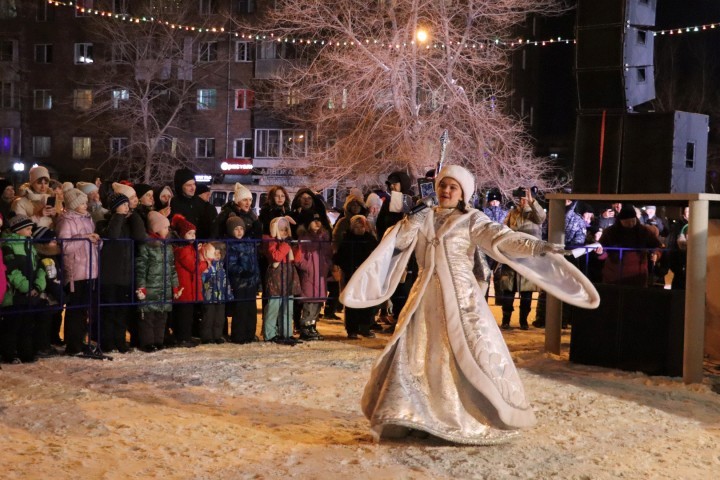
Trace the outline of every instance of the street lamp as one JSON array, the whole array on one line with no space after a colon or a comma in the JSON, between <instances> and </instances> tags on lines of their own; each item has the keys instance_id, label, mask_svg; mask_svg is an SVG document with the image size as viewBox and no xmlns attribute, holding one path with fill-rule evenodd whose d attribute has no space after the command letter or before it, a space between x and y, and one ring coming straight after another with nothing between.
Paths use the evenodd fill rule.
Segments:
<instances>
[{"instance_id":1,"label":"street lamp","mask_svg":"<svg viewBox=\"0 0 720 480\"><path fill-rule=\"evenodd\" d=\"M427 41L429 36L427 31L421 28L416 31L416 38L418 42L423 43Z\"/></svg>"}]
</instances>

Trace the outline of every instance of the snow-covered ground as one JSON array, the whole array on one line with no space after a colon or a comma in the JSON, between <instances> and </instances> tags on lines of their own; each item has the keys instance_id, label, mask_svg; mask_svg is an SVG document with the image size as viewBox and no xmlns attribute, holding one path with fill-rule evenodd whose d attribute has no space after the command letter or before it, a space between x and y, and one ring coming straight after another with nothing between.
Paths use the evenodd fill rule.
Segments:
<instances>
[{"instance_id":1,"label":"snow-covered ground","mask_svg":"<svg viewBox=\"0 0 720 480\"><path fill-rule=\"evenodd\" d=\"M0 373L0 479L254 479L287 478L318 479L493 479L516 478L541 479L720 479L720 395L715 393L720 377L709 371L703 384L686 386L680 379L645 375L572 364L567 361L568 332L564 332L564 356L543 354L542 330L504 332L539 421L512 443L491 447L457 446L435 439L412 438L392 443L374 444L358 402L370 368L388 337L350 341L344 337L341 322L322 322L318 328L329 339L291 347L260 343L240 346L229 344L114 356L113 361L60 357L22 365L4 365Z\"/></svg>"}]
</instances>

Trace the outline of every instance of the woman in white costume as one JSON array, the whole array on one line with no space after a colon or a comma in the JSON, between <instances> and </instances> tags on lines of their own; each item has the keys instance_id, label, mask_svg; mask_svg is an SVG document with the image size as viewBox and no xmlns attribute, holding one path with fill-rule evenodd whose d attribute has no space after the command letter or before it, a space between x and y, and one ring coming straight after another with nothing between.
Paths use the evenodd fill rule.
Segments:
<instances>
[{"instance_id":1,"label":"woman in white costume","mask_svg":"<svg viewBox=\"0 0 720 480\"><path fill-rule=\"evenodd\" d=\"M581 272L563 258L563 247L545 242L493 222L481 211L467 207L475 188L474 178L469 171L459 166L450 165L442 169L435 180L439 205L406 217L387 233L378 247L349 281L341 297L343 304L353 308L374 306L389 298L403 274L409 257L414 249L419 267L418 278L400 315L395 333L374 366L362 399L362 407L377 439L402 437L412 430L418 430L454 442L466 444L493 444L507 441L517 434L515 430L532 426L535 418L502 335L473 275L473 256L476 246L494 259L510 266L562 300L581 307L594 308L599 304L598 293Z\"/></svg>"}]
</instances>

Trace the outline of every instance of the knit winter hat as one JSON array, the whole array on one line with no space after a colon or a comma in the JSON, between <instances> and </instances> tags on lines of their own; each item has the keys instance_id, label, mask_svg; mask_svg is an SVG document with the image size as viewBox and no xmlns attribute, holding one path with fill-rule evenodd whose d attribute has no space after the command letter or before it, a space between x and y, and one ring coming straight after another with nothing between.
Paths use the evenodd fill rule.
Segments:
<instances>
[{"instance_id":1,"label":"knit winter hat","mask_svg":"<svg viewBox=\"0 0 720 480\"><path fill-rule=\"evenodd\" d=\"M616 218L619 220L637 218L637 213L634 206L630 204L623 204L622 208L616 216Z\"/></svg>"},{"instance_id":2,"label":"knit winter hat","mask_svg":"<svg viewBox=\"0 0 720 480\"><path fill-rule=\"evenodd\" d=\"M10 218L9 222L9 226L12 232L16 233L21 230L29 226L35 226L34 222L28 217L24 215L15 215L14 217Z\"/></svg>"},{"instance_id":3,"label":"knit winter hat","mask_svg":"<svg viewBox=\"0 0 720 480\"><path fill-rule=\"evenodd\" d=\"M196 187L196 194L197 196L201 195L210 191L209 187L208 185L203 183L204 184L198 184Z\"/></svg>"},{"instance_id":4,"label":"knit winter hat","mask_svg":"<svg viewBox=\"0 0 720 480\"><path fill-rule=\"evenodd\" d=\"M196 231L197 227L192 223L186 219L183 215L179 214L175 214L172 218L171 225L174 230L179 234L181 238L185 238L186 234L191 231Z\"/></svg>"},{"instance_id":5,"label":"knit winter hat","mask_svg":"<svg viewBox=\"0 0 720 480\"><path fill-rule=\"evenodd\" d=\"M311 223L315 221L322 222L321 216L317 213L315 213L310 217L306 218L303 224L303 226L307 229L308 229Z\"/></svg>"},{"instance_id":6,"label":"knit winter hat","mask_svg":"<svg viewBox=\"0 0 720 480\"><path fill-rule=\"evenodd\" d=\"M76 183L76 188L78 189L87 195L88 195L93 192L98 190L97 186L93 183L80 181Z\"/></svg>"},{"instance_id":7,"label":"knit winter hat","mask_svg":"<svg viewBox=\"0 0 720 480\"><path fill-rule=\"evenodd\" d=\"M234 236L234 230L238 227L242 227L246 231L246 226L244 221L241 217L233 215L227 219L226 224L226 230L228 235Z\"/></svg>"},{"instance_id":8,"label":"knit winter hat","mask_svg":"<svg viewBox=\"0 0 720 480\"><path fill-rule=\"evenodd\" d=\"M64 203L68 209L75 210L83 204L87 204L88 198L86 194L75 188L69 190L64 192Z\"/></svg>"},{"instance_id":9,"label":"knit winter hat","mask_svg":"<svg viewBox=\"0 0 720 480\"><path fill-rule=\"evenodd\" d=\"M50 175L48 169L44 167L40 166L36 166L31 168L29 172L29 183L31 184L42 178L50 179Z\"/></svg>"},{"instance_id":10,"label":"knit winter hat","mask_svg":"<svg viewBox=\"0 0 720 480\"><path fill-rule=\"evenodd\" d=\"M49 227L35 225L32 232L31 237L37 240L43 240L48 241L56 238L56 233L48 228Z\"/></svg>"},{"instance_id":11,"label":"knit winter hat","mask_svg":"<svg viewBox=\"0 0 720 480\"><path fill-rule=\"evenodd\" d=\"M113 212L124 203L129 203L129 200L127 196L121 193L111 193L107 199L107 204L111 212Z\"/></svg>"},{"instance_id":12,"label":"knit winter hat","mask_svg":"<svg viewBox=\"0 0 720 480\"><path fill-rule=\"evenodd\" d=\"M120 193L126 196L128 199L134 196L137 196L135 190L131 187L127 185L120 183L115 182L112 184L112 188L115 193Z\"/></svg>"},{"instance_id":13,"label":"knit winter hat","mask_svg":"<svg viewBox=\"0 0 720 480\"><path fill-rule=\"evenodd\" d=\"M170 222L165 216L158 212L154 211L150 211L147 217L147 221L148 231L151 233L156 233L160 232L164 228L170 226Z\"/></svg>"},{"instance_id":14,"label":"knit winter hat","mask_svg":"<svg viewBox=\"0 0 720 480\"><path fill-rule=\"evenodd\" d=\"M472 174L466 169L458 165L449 165L442 168L442 169L437 176L435 183L435 188L437 192L439 189L439 185L442 179L448 177L454 179L461 185L463 192L463 200L466 205L470 205L470 201L475 190L475 180Z\"/></svg>"},{"instance_id":15,"label":"knit winter hat","mask_svg":"<svg viewBox=\"0 0 720 480\"><path fill-rule=\"evenodd\" d=\"M240 200L247 199L252 199L252 195L249 189L241 184L236 182L234 189L234 194L233 201L237 204Z\"/></svg>"},{"instance_id":16,"label":"knit winter hat","mask_svg":"<svg viewBox=\"0 0 720 480\"><path fill-rule=\"evenodd\" d=\"M502 201L502 196L500 190L496 188L491 188L487 193L486 198L488 202L493 201Z\"/></svg>"},{"instance_id":17,"label":"knit winter hat","mask_svg":"<svg viewBox=\"0 0 720 480\"><path fill-rule=\"evenodd\" d=\"M134 184L133 190L134 189L138 198L142 198L147 192L152 190L152 186L145 184Z\"/></svg>"}]
</instances>

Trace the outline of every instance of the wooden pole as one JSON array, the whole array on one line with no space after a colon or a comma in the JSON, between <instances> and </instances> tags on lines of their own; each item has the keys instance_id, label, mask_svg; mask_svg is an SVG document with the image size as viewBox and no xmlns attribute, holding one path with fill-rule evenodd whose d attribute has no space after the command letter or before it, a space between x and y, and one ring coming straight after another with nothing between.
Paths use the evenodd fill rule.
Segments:
<instances>
[{"instance_id":1,"label":"wooden pole","mask_svg":"<svg viewBox=\"0 0 720 480\"><path fill-rule=\"evenodd\" d=\"M703 382L703 371L706 279L707 273L707 249L709 202L705 200L694 200L689 202L689 221L687 235L686 283L685 304L684 344L683 363L683 380L686 384Z\"/></svg>"},{"instance_id":2,"label":"wooden pole","mask_svg":"<svg viewBox=\"0 0 720 480\"><path fill-rule=\"evenodd\" d=\"M548 293L546 299L545 341L545 351L555 354L560 354L561 346L561 301ZM548 238L549 242L559 244L564 244L565 240L564 236L565 230L565 211L563 199L549 199Z\"/></svg>"}]
</instances>

